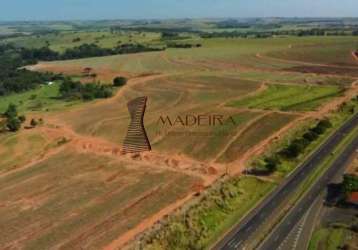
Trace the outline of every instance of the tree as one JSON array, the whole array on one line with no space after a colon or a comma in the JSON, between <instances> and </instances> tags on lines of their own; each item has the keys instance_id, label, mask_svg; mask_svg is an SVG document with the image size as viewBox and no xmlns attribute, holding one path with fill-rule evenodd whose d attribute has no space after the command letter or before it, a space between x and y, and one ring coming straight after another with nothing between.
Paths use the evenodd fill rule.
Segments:
<instances>
[{"instance_id":1,"label":"tree","mask_svg":"<svg viewBox=\"0 0 358 250\"><path fill-rule=\"evenodd\" d=\"M82 84L79 82L75 82L70 79L65 79L60 86L60 93L62 98L67 99L76 99L91 100L97 98L107 98L112 96L111 86L101 85L97 83L94 83Z\"/></svg>"},{"instance_id":2,"label":"tree","mask_svg":"<svg viewBox=\"0 0 358 250\"><path fill-rule=\"evenodd\" d=\"M267 170L271 173L277 170L278 165L280 164L280 161L278 157L277 156L273 156L271 157L266 157L264 161L265 161L265 166Z\"/></svg>"},{"instance_id":3,"label":"tree","mask_svg":"<svg viewBox=\"0 0 358 250\"><path fill-rule=\"evenodd\" d=\"M18 131L20 128L22 123L25 122L26 118L24 115L22 115L18 116L17 108L16 105L12 104L9 104L8 108L4 114L4 115L6 118L6 125L7 129L13 132Z\"/></svg>"},{"instance_id":4,"label":"tree","mask_svg":"<svg viewBox=\"0 0 358 250\"><path fill-rule=\"evenodd\" d=\"M7 109L4 114L5 117L9 119L10 118L17 117L18 114L16 105L15 105L11 103L10 103Z\"/></svg>"},{"instance_id":5,"label":"tree","mask_svg":"<svg viewBox=\"0 0 358 250\"><path fill-rule=\"evenodd\" d=\"M16 117L12 117L8 119L7 120L6 126L11 132L15 132L19 130L21 126L21 120Z\"/></svg>"},{"instance_id":6,"label":"tree","mask_svg":"<svg viewBox=\"0 0 358 250\"><path fill-rule=\"evenodd\" d=\"M117 76L119 77L115 77L113 80L113 86L118 87L124 86L127 82L127 79L125 77Z\"/></svg>"},{"instance_id":7,"label":"tree","mask_svg":"<svg viewBox=\"0 0 358 250\"><path fill-rule=\"evenodd\" d=\"M346 194L353 192L357 192L358 190L358 176L350 174L346 174L344 175L343 184L343 189Z\"/></svg>"},{"instance_id":8,"label":"tree","mask_svg":"<svg viewBox=\"0 0 358 250\"><path fill-rule=\"evenodd\" d=\"M315 140L320 136L313 131L311 130L308 131L303 135L303 139L304 138L309 141L311 142Z\"/></svg>"}]
</instances>

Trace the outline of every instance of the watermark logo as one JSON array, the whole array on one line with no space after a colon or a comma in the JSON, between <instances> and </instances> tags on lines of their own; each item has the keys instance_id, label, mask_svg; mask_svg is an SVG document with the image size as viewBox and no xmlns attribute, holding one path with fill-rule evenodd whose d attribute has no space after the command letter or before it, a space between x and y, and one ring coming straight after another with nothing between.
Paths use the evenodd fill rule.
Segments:
<instances>
[{"instance_id":1,"label":"watermark logo","mask_svg":"<svg viewBox=\"0 0 358 250\"><path fill-rule=\"evenodd\" d=\"M230 115L214 114L197 114L167 115L161 114L157 120L155 131L151 130L153 136L160 140L168 136L173 137L179 137L182 139L196 137L205 137L226 136L235 135L233 128L238 125L234 118ZM123 143L122 151L124 154L129 153L139 153L147 151L151 151L152 148L144 126L144 116L148 99L147 96L136 98L127 103L127 107L130 115L130 122L126 136Z\"/></svg>"},{"instance_id":2,"label":"watermark logo","mask_svg":"<svg viewBox=\"0 0 358 250\"><path fill-rule=\"evenodd\" d=\"M233 117L229 115L213 114L184 114L182 115L173 116L165 115L161 115L157 121L157 130L156 135L162 137L168 136L175 137L186 137L190 138L195 136L196 137L206 137L225 136L234 135L232 128L236 127L237 123Z\"/></svg>"},{"instance_id":3,"label":"watermark logo","mask_svg":"<svg viewBox=\"0 0 358 250\"><path fill-rule=\"evenodd\" d=\"M123 153L138 153L151 150L151 146L146 133L144 125L144 116L146 108L147 97L139 97L128 102L127 107L130 114L130 118L131 120L128 129L127 134L124 140L122 149Z\"/></svg>"},{"instance_id":4,"label":"watermark logo","mask_svg":"<svg viewBox=\"0 0 358 250\"><path fill-rule=\"evenodd\" d=\"M211 115L212 114L206 115L198 115L188 114L184 116L177 115L179 116L173 117L167 116L160 116L157 122L158 125L165 126L175 127L176 126L188 127L199 126L206 126L210 127L219 126L223 126L228 123L233 124L231 125L236 125L236 123L232 116L225 117L224 115L215 114Z\"/></svg>"}]
</instances>

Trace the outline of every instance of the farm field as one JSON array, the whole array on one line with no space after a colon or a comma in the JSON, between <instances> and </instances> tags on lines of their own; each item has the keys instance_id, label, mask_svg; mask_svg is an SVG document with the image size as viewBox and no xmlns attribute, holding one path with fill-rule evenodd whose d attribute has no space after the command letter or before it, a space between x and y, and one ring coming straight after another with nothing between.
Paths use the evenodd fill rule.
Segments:
<instances>
[{"instance_id":1,"label":"farm field","mask_svg":"<svg viewBox=\"0 0 358 250\"><path fill-rule=\"evenodd\" d=\"M23 135L1 135L0 158L0 173L7 173L22 167L24 165L33 159L35 155L40 155L45 152L51 146L49 141L45 140L47 139L39 133L35 131L30 131Z\"/></svg>"},{"instance_id":2,"label":"farm field","mask_svg":"<svg viewBox=\"0 0 358 250\"><path fill-rule=\"evenodd\" d=\"M275 131L279 131L281 129L290 122L294 121L295 115L291 115L275 113L270 113L257 120L244 130L240 134L229 146L226 151L222 154L218 160L221 162L231 162L239 158L237 155L242 155L246 152L252 147L259 143L266 138L270 137Z\"/></svg>"},{"instance_id":3,"label":"farm field","mask_svg":"<svg viewBox=\"0 0 358 250\"><path fill-rule=\"evenodd\" d=\"M308 119L320 119L358 93L358 65L350 53L358 40L354 37L275 37L263 39L250 38L202 38L193 35L183 42L201 43L201 47L184 49L170 48L162 51L48 62L43 61L26 67L34 71L61 73L86 84L82 77L84 68L91 68L97 83L110 85L117 76L128 77L128 83L117 90L111 98L87 102L77 101L63 101L58 98L60 83L43 86L27 92L0 97L0 113L4 112L10 103L16 104L20 113L26 114L26 127L32 118L43 118L43 125L19 130L16 134L6 133L0 135L0 235L0 248L49 249L53 248L118 249L161 219L210 186L224 174L240 175L247 167L250 159L264 152L272 142L278 140L284 133ZM47 45L57 52L86 43L95 43L104 48L111 48L120 43L136 42L151 45L161 44L159 32L125 32L112 34L108 31L88 31L76 32L69 30L50 34L13 37L5 39L19 46L37 48ZM153 151L137 154L122 154L121 148L130 122L127 104L130 100L144 96L148 98L144 124ZM200 125L197 121L190 125L179 122L161 124L161 116L175 121L190 116L211 117L218 114L224 123ZM252 205L261 197L240 189L240 197L233 201L233 206ZM238 188L272 188L274 184L249 178L242 181ZM211 220L225 215L221 213L208 214L205 223L214 232ZM240 216L250 208L245 207Z\"/></svg>"},{"instance_id":4,"label":"farm field","mask_svg":"<svg viewBox=\"0 0 358 250\"><path fill-rule=\"evenodd\" d=\"M255 109L276 109L284 111L292 110L295 111L313 110L320 106L323 103L335 96L338 96L341 91L339 87L333 86L328 86L324 87L318 86L312 86L308 85L304 86L300 85L269 85L267 89L263 92L254 96L235 101L230 104L235 107L246 107Z\"/></svg>"},{"instance_id":5,"label":"farm field","mask_svg":"<svg viewBox=\"0 0 358 250\"><path fill-rule=\"evenodd\" d=\"M53 156L28 168L24 168L4 176L0 175L0 192L1 202L0 209L1 217L0 229L1 227L0 248L11 248L21 245L27 249L48 249L56 247L67 248L81 248L94 249L105 246L135 226L144 219L158 212L162 208L179 199L184 198L198 179L175 172L156 169L144 166L129 164L106 157L71 152L70 150L64 150Z\"/></svg>"}]
</instances>

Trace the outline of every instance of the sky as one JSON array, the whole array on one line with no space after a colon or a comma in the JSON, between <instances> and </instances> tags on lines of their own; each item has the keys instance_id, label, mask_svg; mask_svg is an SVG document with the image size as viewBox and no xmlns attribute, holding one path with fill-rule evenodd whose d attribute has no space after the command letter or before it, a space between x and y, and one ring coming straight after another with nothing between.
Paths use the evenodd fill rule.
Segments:
<instances>
[{"instance_id":1,"label":"sky","mask_svg":"<svg viewBox=\"0 0 358 250\"><path fill-rule=\"evenodd\" d=\"M358 0L0 0L0 21L31 20L61 20L114 19L145 19L156 18L160 19L177 18L200 18L231 17L235 18L244 17L358 17Z\"/></svg>"}]
</instances>

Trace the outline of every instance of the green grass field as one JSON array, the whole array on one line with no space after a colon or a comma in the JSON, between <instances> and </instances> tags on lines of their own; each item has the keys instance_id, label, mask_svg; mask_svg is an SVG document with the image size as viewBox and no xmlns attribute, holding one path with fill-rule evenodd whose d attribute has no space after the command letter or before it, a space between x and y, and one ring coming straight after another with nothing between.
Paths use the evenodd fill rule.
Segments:
<instances>
[{"instance_id":1,"label":"green grass field","mask_svg":"<svg viewBox=\"0 0 358 250\"><path fill-rule=\"evenodd\" d=\"M256 109L269 109L287 111L291 110L298 111L305 111L314 110L324 103L328 101L333 97L338 96L341 90L338 86L314 86L310 85L306 86L298 85L269 85L267 90L266 90L261 93L229 103L230 106L237 107L246 107Z\"/></svg>"},{"instance_id":2,"label":"green grass field","mask_svg":"<svg viewBox=\"0 0 358 250\"><path fill-rule=\"evenodd\" d=\"M72 106L81 102L79 101L64 101L59 98L59 83L55 83L51 85L42 85L37 88L36 89L24 92L25 93L14 94L0 98L0 113L5 112L7 108L10 103L15 104L17 107L19 112L38 111L45 111L45 112L61 110L64 108Z\"/></svg>"}]
</instances>

